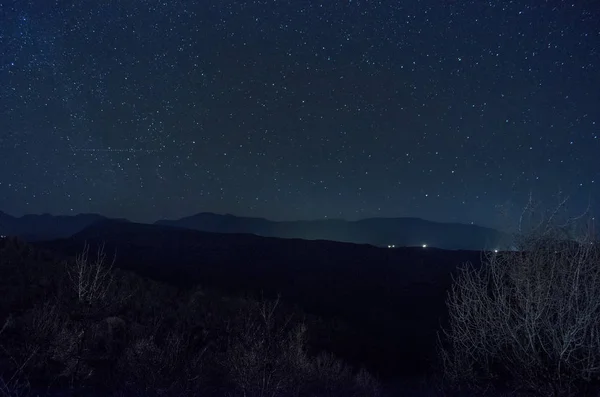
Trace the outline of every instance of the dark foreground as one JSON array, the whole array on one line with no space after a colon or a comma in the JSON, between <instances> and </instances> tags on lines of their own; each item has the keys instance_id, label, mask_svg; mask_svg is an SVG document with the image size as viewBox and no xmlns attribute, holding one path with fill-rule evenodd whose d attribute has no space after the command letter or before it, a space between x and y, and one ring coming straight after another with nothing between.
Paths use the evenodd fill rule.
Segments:
<instances>
[{"instance_id":1,"label":"dark foreground","mask_svg":"<svg viewBox=\"0 0 600 397\"><path fill-rule=\"evenodd\" d=\"M28 386L30 390L79 390L87 396L92 389L103 395L240 395L258 395L270 390L275 395L337 396L406 395L441 395L434 380L436 332L444 322L444 301L454 268L465 261L479 261L479 253L425 249L388 249L323 241L283 240L246 235L221 235L144 225L108 223L85 231L69 239L31 245L4 239L1 257L0 317L5 327L0 335L2 375L7 389ZM73 258L87 244L91 247L87 261L93 265L98 245L105 243L105 264L109 266L116 251L116 258L110 274L111 282L102 297L82 297L73 266Z\"/></svg>"}]
</instances>

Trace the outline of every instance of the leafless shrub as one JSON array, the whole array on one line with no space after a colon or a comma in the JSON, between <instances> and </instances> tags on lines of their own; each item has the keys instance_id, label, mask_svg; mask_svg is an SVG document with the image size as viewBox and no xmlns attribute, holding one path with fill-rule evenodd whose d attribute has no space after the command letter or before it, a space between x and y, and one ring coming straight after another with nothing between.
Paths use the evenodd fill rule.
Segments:
<instances>
[{"instance_id":1,"label":"leafless shrub","mask_svg":"<svg viewBox=\"0 0 600 397\"><path fill-rule=\"evenodd\" d=\"M322 353L315 358L313 362L313 367L314 375L317 381L318 391L326 395L337 395L341 392L340 388L353 383L353 378L352 369L346 364L329 353Z\"/></svg>"},{"instance_id":2,"label":"leafless shrub","mask_svg":"<svg viewBox=\"0 0 600 397\"><path fill-rule=\"evenodd\" d=\"M0 397L24 397L30 395L30 386L28 382L24 381L14 375L6 380L2 377L0 377Z\"/></svg>"},{"instance_id":3,"label":"leafless shrub","mask_svg":"<svg viewBox=\"0 0 600 397\"><path fill-rule=\"evenodd\" d=\"M370 397L379 396L381 393L381 386L378 380L370 373L362 367L354 377L354 382L358 391L357 395L361 395L365 397L370 396Z\"/></svg>"},{"instance_id":4,"label":"leafless shrub","mask_svg":"<svg viewBox=\"0 0 600 397\"><path fill-rule=\"evenodd\" d=\"M32 309L30 321L27 330L30 336L36 341L44 342L57 333L60 327L65 320L61 315L58 305L53 302L47 302L36 306Z\"/></svg>"},{"instance_id":5,"label":"leafless shrub","mask_svg":"<svg viewBox=\"0 0 600 397\"><path fill-rule=\"evenodd\" d=\"M241 328L234 330L222 363L230 379L242 396L274 397L279 396L375 396L379 395L379 383L363 369L355 375L351 368L331 354L324 353L312 358L306 353L307 327L301 322L294 322L291 317L278 316L277 312L280 302L278 297L275 301L252 302L250 309L240 314Z\"/></svg>"},{"instance_id":6,"label":"leafless shrub","mask_svg":"<svg viewBox=\"0 0 600 397\"><path fill-rule=\"evenodd\" d=\"M138 392L142 392L146 395L193 395L196 390L201 389L204 378L204 356L206 348L194 350L186 336L181 333L173 331L168 334L163 343L158 344L153 336L144 337L134 342L126 351L119 365L121 370L127 377L129 388Z\"/></svg>"},{"instance_id":7,"label":"leafless shrub","mask_svg":"<svg viewBox=\"0 0 600 397\"><path fill-rule=\"evenodd\" d=\"M112 270L116 257L115 255L112 261L108 266L106 263L106 254L104 250L104 244L100 246L94 259L90 260L89 255L89 245L86 243L82 252L76 257L74 262L67 264L67 273L71 282L71 286L77 297L78 302L90 306L105 299L113 281L113 275Z\"/></svg>"},{"instance_id":8,"label":"leafless shrub","mask_svg":"<svg viewBox=\"0 0 600 397\"><path fill-rule=\"evenodd\" d=\"M68 381L71 386L77 385L86 380L91 378L93 374L93 369L86 363L84 355L84 350L86 334L86 329L79 325L71 323L64 323L55 335L50 343L48 354L51 360L60 364L60 371L57 375L57 379L64 379Z\"/></svg>"},{"instance_id":9,"label":"leafless shrub","mask_svg":"<svg viewBox=\"0 0 600 397\"><path fill-rule=\"evenodd\" d=\"M121 364L123 372L128 374L128 382L145 391L159 388L162 378L164 369L166 366L163 362L163 350L154 342L153 338L145 338L135 341L126 351L124 358L124 362Z\"/></svg>"},{"instance_id":10,"label":"leafless shrub","mask_svg":"<svg viewBox=\"0 0 600 397\"><path fill-rule=\"evenodd\" d=\"M30 395L30 385L23 371L34 358L37 352L36 350L30 351L28 355L21 360L13 356L4 346L0 346L0 348L4 354L8 357L12 365L11 371L9 375L0 374L0 397L22 397ZM0 336L11 326L12 316L10 316L5 322L3 326L0 330Z\"/></svg>"},{"instance_id":11,"label":"leafless shrub","mask_svg":"<svg viewBox=\"0 0 600 397\"><path fill-rule=\"evenodd\" d=\"M600 249L577 223L582 218L571 218L565 223L558 223L558 211L555 210L519 235L516 251L505 251L486 254L482 267L476 268L468 264L460 268L448 297L449 326L442 334L440 353L446 379L453 385L463 384L478 387L483 393L490 384L502 381L513 389L554 396L579 394L592 382L600 380Z\"/></svg>"},{"instance_id":12,"label":"leafless shrub","mask_svg":"<svg viewBox=\"0 0 600 397\"><path fill-rule=\"evenodd\" d=\"M356 374L350 366L330 353L322 353L310 360L310 376L306 377L307 385L302 388L304 392L302 395L313 396L329 396L374 397L380 395L380 383L362 367Z\"/></svg>"},{"instance_id":13,"label":"leafless shrub","mask_svg":"<svg viewBox=\"0 0 600 397\"><path fill-rule=\"evenodd\" d=\"M288 395L296 395L297 391L290 390L294 383L293 374L289 370L286 353L291 352L297 353L297 346L286 346L288 332L289 319L282 324L278 324L275 317L276 310L279 303L279 297L275 302L264 301L256 304L253 310L240 313L241 329L236 330L226 352L223 363L233 384L246 396L274 397L288 393Z\"/></svg>"}]
</instances>

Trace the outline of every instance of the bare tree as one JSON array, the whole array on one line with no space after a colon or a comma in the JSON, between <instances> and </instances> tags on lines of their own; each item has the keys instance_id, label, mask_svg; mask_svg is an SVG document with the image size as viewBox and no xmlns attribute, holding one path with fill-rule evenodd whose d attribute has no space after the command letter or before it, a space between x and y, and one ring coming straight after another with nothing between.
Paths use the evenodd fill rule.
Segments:
<instances>
[{"instance_id":1,"label":"bare tree","mask_svg":"<svg viewBox=\"0 0 600 397\"><path fill-rule=\"evenodd\" d=\"M483 387L500 381L514 389L555 396L581 394L591 383L600 381L600 248L581 225L583 216L568 218L566 222L559 222L560 207L530 223L526 230L523 226L526 219L532 220L533 203L531 199L521 218L516 243L517 250L487 253L480 268L468 264L460 267L448 297L449 325L440 339L440 352L446 378L453 384L464 384Z\"/></svg>"},{"instance_id":2,"label":"bare tree","mask_svg":"<svg viewBox=\"0 0 600 397\"><path fill-rule=\"evenodd\" d=\"M94 259L90 260L89 255L89 245L86 243L82 252L76 256L75 261L67 265L67 273L72 284L71 285L77 296L78 302L85 304L90 306L97 302L105 299L113 281L113 275L112 271L116 258L116 253L109 265L106 265L106 254L104 250L104 243L99 247Z\"/></svg>"}]
</instances>

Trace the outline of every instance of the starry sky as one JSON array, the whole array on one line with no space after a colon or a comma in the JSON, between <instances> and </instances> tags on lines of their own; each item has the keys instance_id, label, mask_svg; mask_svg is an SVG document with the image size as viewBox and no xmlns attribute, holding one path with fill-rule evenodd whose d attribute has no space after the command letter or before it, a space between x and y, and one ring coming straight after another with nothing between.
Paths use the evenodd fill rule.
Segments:
<instances>
[{"instance_id":1,"label":"starry sky","mask_svg":"<svg viewBox=\"0 0 600 397\"><path fill-rule=\"evenodd\" d=\"M372 1L263 0L249 1L209 0L0 0L0 210L19 216L26 213L72 214L89 212L141 221L181 217L204 211L270 218L274 220L411 216L492 226L519 212L530 191L541 201L552 203L558 191L570 196L571 209L598 208L600 174L600 9L594 1L524 0L434 0Z\"/></svg>"}]
</instances>

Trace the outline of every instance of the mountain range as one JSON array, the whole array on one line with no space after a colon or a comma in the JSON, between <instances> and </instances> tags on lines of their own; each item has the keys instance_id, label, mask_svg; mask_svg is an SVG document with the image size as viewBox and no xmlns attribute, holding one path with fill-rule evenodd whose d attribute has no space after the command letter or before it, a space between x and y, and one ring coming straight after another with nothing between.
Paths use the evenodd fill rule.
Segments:
<instances>
[{"instance_id":1,"label":"mountain range","mask_svg":"<svg viewBox=\"0 0 600 397\"><path fill-rule=\"evenodd\" d=\"M335 219L306 221L272 221L262 218L240 217L228 214L222 215L211 213L199 213L199 214L177 220L159 220L155 224L178 227L208 232L223 233L248 233L266 237L295 238L310 240L326 240L380 246L427 246L445 249L459 249L470 250L493 249L503 246L509 241L508 235L493 229L479 226L456 223L443 223L408 217L402 218L371 218L355 221L339 220Z\"/></svg>"},{"instance_id":2,"label":"mountain range","mask_svg":"<svg viewBox=\"0 0 600 397\"><path fill-rule=\"evenodd\" d=\"M223 215L205 212L175 220L156 220L155 225L189 229L206 232L232 234L252 234L265 237L292 238L311 240L326 240L389 247L414 246L426 246L447 249L475 250L505 248L509 239L508 235L493 229L474 225L435 222L416 218L371 218L355 221L338 220L333 219L306 221L273 221L263 218L241 217L228 214ZM16 217L0 212L0 235L17 236L28 241L40 241L67 238L99 222L111 219L97 214L81 214L73 216L55 216L48 214L35 215L33 214ZM118 221L128 222L125 218Z\"/></svg>"},{"instance_id":3,"label":"mountain range","mask_svg":"<svg viewBox=\"0 0 600 397\"><path fill-rule=\"evenodd\" d=\"M109 218L96 214L80 214L72 216L60 215L62 216L56 216L49 214L30 214L19 217L15 217L0 211L0 235L11 236L16 236L27 241L40 241L67 238L100 221L108 220Z\"/></svg>"}]
</instances>

